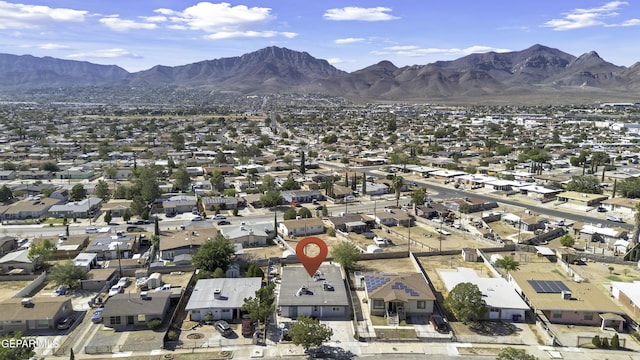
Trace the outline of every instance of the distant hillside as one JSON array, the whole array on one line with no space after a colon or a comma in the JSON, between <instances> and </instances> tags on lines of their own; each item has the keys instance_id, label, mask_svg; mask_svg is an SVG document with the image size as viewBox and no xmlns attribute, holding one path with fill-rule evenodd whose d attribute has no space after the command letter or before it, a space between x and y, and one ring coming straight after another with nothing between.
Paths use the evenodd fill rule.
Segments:
<instances>
[{"instance_id":1,"label":"distant hillside","mask_svg":"<svg viewBox=\"0 0 640 360\"><path fill-rule=\"evenodd\" d=\"M539 97L580 96L620 95L636 98L640 90L640 64L628 68L608 63L593 51L577 57L542 45L535 45L524 50L505 53L472 54L452 61L440 61L430 64L398 67L387 60L350 73L336 69L325 60L315 58L307 53L276 47L269 47L237 57L208 60L186 65L171 67L159 65L144 71L129 73L120 67L51 58L0 54L0 89L57 86L119 85L150 86L172 85L188 88L200 88L249 94L288 92L306 92L370 100L436 100L466 98L500 98L535 95Z\"/></svg>"}]
</instances>

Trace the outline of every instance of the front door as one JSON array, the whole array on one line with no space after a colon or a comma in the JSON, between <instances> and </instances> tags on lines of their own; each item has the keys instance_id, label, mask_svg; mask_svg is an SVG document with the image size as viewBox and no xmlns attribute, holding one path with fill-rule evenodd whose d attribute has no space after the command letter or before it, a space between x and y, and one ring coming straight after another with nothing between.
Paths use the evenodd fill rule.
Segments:
<instances>
[{"instance_id":1,"label":"front door","mask_svg":"<svg viewBox=\"0 0 640 360\"><path fill-rule=\"evenodd\" d=\"M290 317L293 319L297 318L298 312L298 308L296 306L292 306L290 309Z\"/></svg>"}]
</instances>

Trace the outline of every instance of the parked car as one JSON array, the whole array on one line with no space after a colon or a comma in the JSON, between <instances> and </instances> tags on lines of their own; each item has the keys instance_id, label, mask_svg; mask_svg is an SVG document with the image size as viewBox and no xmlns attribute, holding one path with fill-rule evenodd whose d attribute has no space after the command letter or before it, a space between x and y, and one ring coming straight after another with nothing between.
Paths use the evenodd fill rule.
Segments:
<instances>
[{"instance_id":1,"label":"parked car","mask_svg":"<svg viewBox=\"0 0 640 360\"><path fill-rule=\"evenodd\" d=\"M440 333L448 333L449 331L446 323L442 317L443 316L441 316L437 314L432 314L430 318L430 322L436 331Z\"/></svg>"},{"instance_id":2,"label":"parked car","mask_svg":"<svg viewBox=\"0 0 640 360\"><path fill-rule=\"evenodd\" d=\"M612 216L608 216L607 219L609 221L622 223L624 222L622 218L620 217Z\"/></svg>"},{"instance_id":3,"label":"parked car","mask_svg":"<svg viewBox=\"0 0 640 360\"><path fill-rule=\"evenodd\" d=\"M250 337L253 335L254 329L253 323L251 319L249 318L243 318L242 321L242 325L241 330L242 336L246 337Z\"/></svg>"},{"instance_id":4,"label":"parked car","mask_svg":"<svg viewBox=\"0 0 640 360\"><path fill-rule=\"evenodd\" d=\"M124 292L124 289L121 284L116 284L111 287L108 293L109 298L110 297L122 292Z\"/></svg>"},{"instance_id":5,"label":"parked car","mask_svg":"<svg viewBox=\"0 0 640 360\"><path fill-rule=\"evenodd\" d=\"M95 323L99 323L102 322L102 313L104 309L105 308L99 308L95 309L91 317L91 321Z\"/></svg>"},{"instance_id":6,"label":"parked car","mask_svg":"<svg viewBox=\"0 0 640 360\"><path fill-rule=\"evenodd\" d=\"M122 288L126 288L130 283L130 279L127 277L121 277L118 282L117 284L121 286Z\"/></svg>"},{"instance_id":7,"label":"parked car","mask_svg":"<svg viewBox=\"0 0 640 360\"><path fill-rule=\"evenodd\" d=\"M217 214L212 217L213 220L224 220L227 218L223 215L221 214Z\"/></svg>"},{"instance_id":8,"label":"parked car","mask_svg":"<svg viewBox=\"0 0 640 360\"><path fill-rule=\"evenodd\" d=\"M98 229L95 227L89 227L85 229L85 233L88 234L93 234L98 233Z\"/></svg>"},{"instance_id":9,"label":"parked car","mask_svg":"<svg viewBox=\"0 0 640 360\"><path fill-rule=\"evenodd\" d=\"M63 319L57 324L57 329L60 330L65 330L70 328L73 324L75 320L76 319L72 316L68 316Z\"/></svg>"},{"instance_id":10,"label":"parked car","mask_svg":"<svg viewBox=\"0 0 640 360\"><path fill-rule=\"evenodd\" d=\"M218 332L219 331L224 337L231 335L232 331L229 325L226 321L222 320L219 320L214 323L214 326Z\"/></svg>"},{"instance_id":11,"label":"parked car","mask_svg":"<svg viewBox=\"0 0 640 360\"><path fill-rule=\"evenodd\" d=\"M227 220L221 220L217 222L217 225L221 226L224 225L230 225L231 223Z\"/></svg>"},{"instance_id":12,"label":"parked car","mask_svg":"<svg viewBox=\"0 0 640 360\"><path fill-rule=\"evenodd\" d=\"M314 210L323 210L323 205L317 205L315 208L314 206Z\"/></svg>"},{"instance_id":13,"label":"parked car","mask_svg":"<svg viewBox=\"0 0 640 360\"><path fill-rule=\"evenodd\" d=\"M607 209L604 207L601 206L597 208L598 213L599 212L603 212L601 213L607 212Z\"/></svg>"},{"instance_id":14,"label":"parked car","mask_svg":"<svg viewBox=\"0 0 640 360\"><path fill-rule=\"evenodd\" d=\"M201 216L199 215L194 217L190 220L193 221L202 221L205 219Z\"/></svg>"},{"instance_id":15,"label":"parked car","mask_svg":"<svg viewBox=\"0 0 640 360\"><path fill-rule=\"evenodd\" d=\"M58 295L66 295L69 289L64 286L58 286L60 287L56 288L55 293Z\"/></svg>"}]
</instances>

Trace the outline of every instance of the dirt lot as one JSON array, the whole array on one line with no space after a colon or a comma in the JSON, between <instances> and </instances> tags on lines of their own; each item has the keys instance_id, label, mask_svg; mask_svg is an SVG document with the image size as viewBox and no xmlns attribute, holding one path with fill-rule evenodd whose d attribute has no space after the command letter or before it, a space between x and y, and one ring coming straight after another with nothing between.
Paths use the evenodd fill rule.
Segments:
<instances>
[{"instance_id":1,"label":"dirt lot","mask_svg":"<svg viewBox=\"0 0 640 360\"><path fill-rule=\"evenodd\" d=\"M2 281L0 284L0 301L8 299L12 297L16 293L30 283L32 281Z\"/></svg>"},{"instance_id":2,"label":"dirt lot","mask_svg":"<svg viewBox=\"0 0 640 360\"><path fill-rule=\"evenodd\" d=\"M491 273L486 268L483 262L465 262L460 255L454 255L452 256L436 256L422 257L418 258L421 264L424 268L437 291L441 292L443 295L446 294L446 290L438 274L438 270L445 269L454 269L457 267L466 267L475 269L481 277L491 277Z\"/></svg>"}]
</instances>

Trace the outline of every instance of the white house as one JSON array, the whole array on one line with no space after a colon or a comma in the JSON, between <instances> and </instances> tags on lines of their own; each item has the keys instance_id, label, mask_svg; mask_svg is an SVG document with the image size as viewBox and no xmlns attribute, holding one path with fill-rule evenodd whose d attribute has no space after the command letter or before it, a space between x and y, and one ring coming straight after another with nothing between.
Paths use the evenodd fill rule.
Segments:
<instances>
[{"instance_id":1,"label":"white house","mask_svg":"<svg viewBox=\"0 0 640 360\"><path fill-rule=\"evenodd\" d=\"M203 321L208 314L212 314L212 320L228 320L239 319L241 316L241 308L244 303L244 298L255 297L255 292L261 287L262 279L258 277L250 278L225 278L203 279L198 280L187 304L185 310L189 312L191 320L196 321Z\"/></svg>"}]
</instances>

